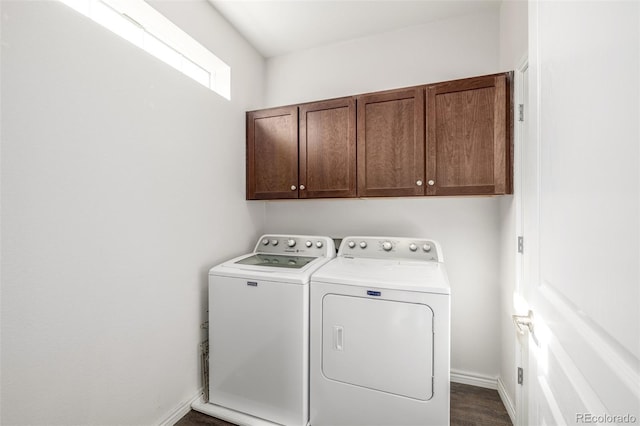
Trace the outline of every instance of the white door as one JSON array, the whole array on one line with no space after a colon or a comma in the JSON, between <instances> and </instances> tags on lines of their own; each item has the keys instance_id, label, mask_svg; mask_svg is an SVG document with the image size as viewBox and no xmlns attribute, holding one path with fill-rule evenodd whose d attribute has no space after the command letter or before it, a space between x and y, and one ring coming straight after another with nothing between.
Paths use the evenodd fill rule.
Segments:
<instances>
[{"instance_id":1,"label":"white door","mask_svg":"<svg viewBox=\"0 0 640 426\"><path fill-rule=\"evenodd\" d=\"M640 118L640 1L532 1L529 7L529 137L523 152L524 281L522 294L533 314L534 332L528 335L529 364L525 382L528 398L528 421L529 425L600 424L640 424L640 180L639 176Z\"/></svg>"}]
</instances>

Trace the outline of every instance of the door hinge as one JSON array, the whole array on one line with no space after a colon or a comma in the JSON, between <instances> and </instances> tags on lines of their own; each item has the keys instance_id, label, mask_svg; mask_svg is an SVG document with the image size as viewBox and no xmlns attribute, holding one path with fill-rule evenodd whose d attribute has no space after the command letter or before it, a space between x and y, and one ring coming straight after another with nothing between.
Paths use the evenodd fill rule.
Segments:
<instances>
[{"instance_id":1,"label":"door hinge","mask_svg":"<svg viewBox=\"0 0 640 426\"><path fill-rule=\"evenodd\" d=\"M522 254L524 249L524 247L523 236L518 236L517 239L517 252Z\"/></svg>"},{"instance_id":2,"label":"door hinge","mask_svg":"<svg viewBox=\"0 0 640 426\"><path fill-rule=\"evenodd\" d=\"M521 385L523 384L523 368L519 367L517 369L517 383Z\"/></svg>"},{"instance_id":3,"label":"door hinge","mask_svg":"<svg viewBox=\"0 0 640 426\"><path fill-rule=\"evenodd\" d=\"M523 122L524 120L524 104L519 104L518 107L518 121Z\"/></svg>"}]
</instances>

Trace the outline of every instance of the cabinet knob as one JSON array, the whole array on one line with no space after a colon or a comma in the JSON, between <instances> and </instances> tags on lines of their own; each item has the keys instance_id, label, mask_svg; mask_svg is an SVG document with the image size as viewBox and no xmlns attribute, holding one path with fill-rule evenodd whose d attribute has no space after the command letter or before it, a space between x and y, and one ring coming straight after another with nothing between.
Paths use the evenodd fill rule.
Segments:
<instances>
[{"instance_id":1,"label":"cabinet knob","mask_svg":"<svg viewBox=\"0 0 640 426\"><path fill-rule=\"evenodd\" d=\"M430 180L427 182L429 186L433 186L435 183L435 181L434 180Z\"/></svg>"},{"instance_id":2,"label":"cabinet knob","mask_svg":"<svg viewBox=\"0 0 640 426\"><path fill-rule=\"evenodd\" d=\"M417 186L421 186L423 185L423 181L421 180L417 180L416 183Z\"/></svg>"},{"instance_id":3,"label":"cabinet knob","mask_svg":"<svg viewBox=\"0 0 640 426\"><path fill-rule=\"evenodd\" d=\"M296 190L296 186L294 185L292 185L291 188L292 191Z\"/></svg>"},{"instance_id":4,"label":"cabinet knob","mask_svg":"<svg viewBox=\"0 0 640 426\"><path fill-rule=\"evenodd\" d=\"M305 190L305 186L304 185L300 185L299 189L301 190Z\"/></svg>"}]
</instances>

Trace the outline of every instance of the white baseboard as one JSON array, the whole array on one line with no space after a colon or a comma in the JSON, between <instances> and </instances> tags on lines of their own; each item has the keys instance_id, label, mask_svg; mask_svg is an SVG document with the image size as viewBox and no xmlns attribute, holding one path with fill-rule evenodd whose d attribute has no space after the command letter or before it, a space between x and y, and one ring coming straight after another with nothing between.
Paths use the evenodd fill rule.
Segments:
<instances>
[{"instance_id":1,"label":"white baseboard","mask_svg":"<svg viewBox=\"0 0 640 426\"><path fill-rule=\"evenodd\" d=\"M235 424L241 426L281 426L278 424L272 423L272 422L243 413L210 403L204 402L204 400L198 400L192 405L192 409L210 416Z\"/></svg>"},{"instance_id":2,"label":"white baseboard","mask_svg":"<svg viewBox=\"0 0 640 426\"><path fill-rule=\"evenodd\" d=\"M515 409L513 403L508 396L506 392L503 384L500 378L496 378L457 370L450 370L450 380L453 382L497 390L508 413L513 424L515 424ZM172 426L191 410L193 404L202 399L202 388L193 397L182 403L171 412L159 426ZM203 412L205 411L197 410Z\"/></svg>"},{"instance_id":3,"label":"white baseboard","mask_svg":"<svg viewBox=\"0 0 640 426\"><path fill-rule=\"evenodd\" d=\"M511 420L512 424L516 425L516 416L515 407L513 401L509 397L504 386L504 384L500 377L497 380L497 390L500 397L502 401Z\"/></svg>"},{"instance_id":4,"label":"white baseboard","mask_svg":"<svg viewBox=\"0 0 640 426\"><path fill-rule=\"evenodd\" d=\"M158 426L172 426L176 423L191 410L191 405L195 402L202 398L203 391L201 387L194 396L188 400L184 401L177 406Z\"/></svg>"},{"instance_id":5,"label":"white baseboard","mask_svg":"<svg viewBox=\"0 0 640 426\"><path fill-rule=\"evenodd\" d=\"M475 386L496 390L497 390L498 386L496 377L485 376L479 374L461 371L452 369L450 372L450 379L452 382L465 384Z\"/></svg>"}]
</instances>

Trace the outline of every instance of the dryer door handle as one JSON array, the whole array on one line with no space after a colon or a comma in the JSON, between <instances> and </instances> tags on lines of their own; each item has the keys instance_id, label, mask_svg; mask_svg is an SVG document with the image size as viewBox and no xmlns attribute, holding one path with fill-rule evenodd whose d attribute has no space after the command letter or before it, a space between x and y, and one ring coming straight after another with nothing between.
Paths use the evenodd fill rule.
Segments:
<instances>
[{"instance_id":1,"label":"dryer door handle","mask_svg":"<svg viewBox=\"0 0 640 426\"><path fill-rule=\"evenodd\" d=\"M344 350L343 349L344 330L342 326L334 326L334 331L333 335L334 339L334 349L340 351Z\"/></svg>"}]
</instances>

